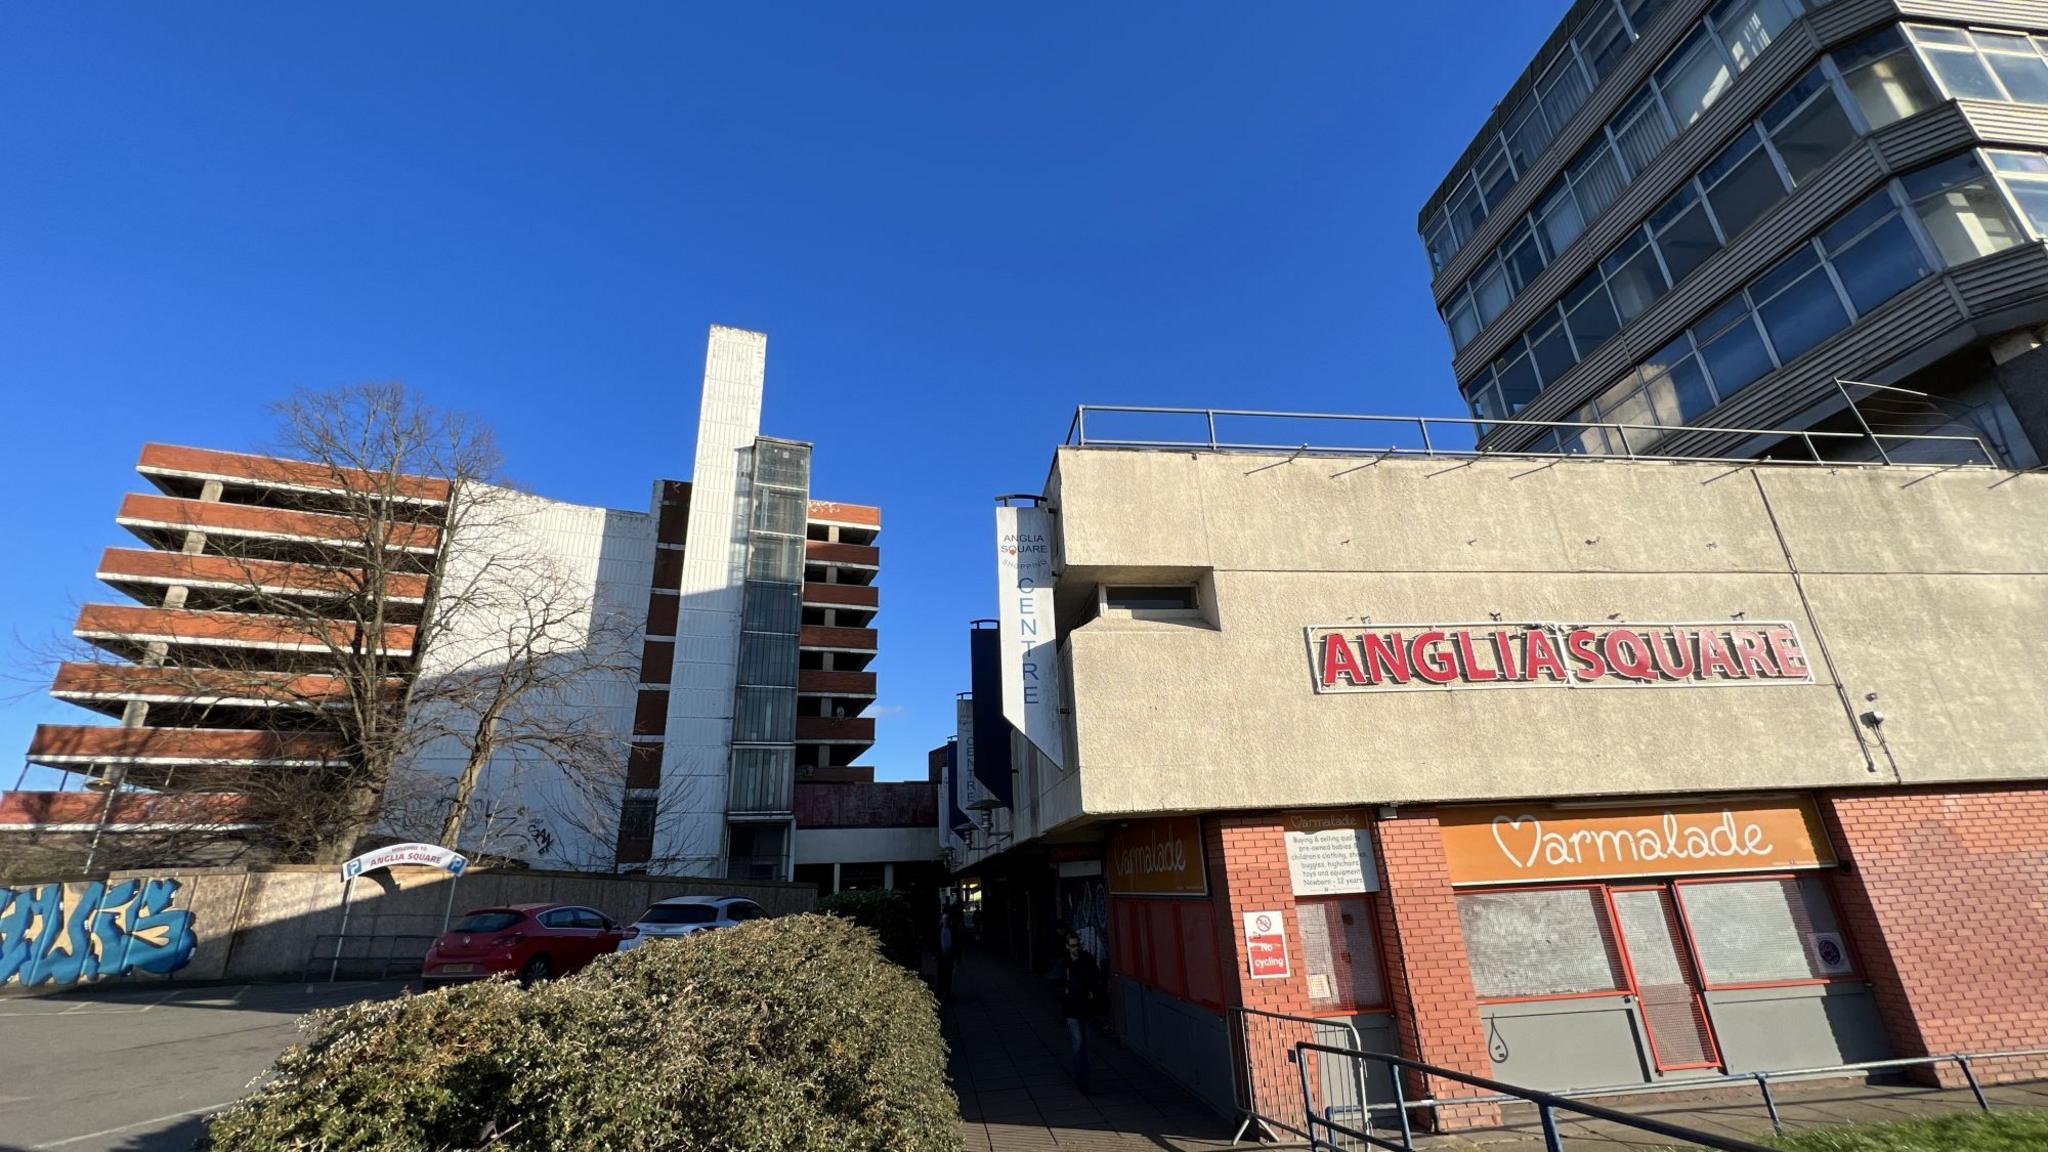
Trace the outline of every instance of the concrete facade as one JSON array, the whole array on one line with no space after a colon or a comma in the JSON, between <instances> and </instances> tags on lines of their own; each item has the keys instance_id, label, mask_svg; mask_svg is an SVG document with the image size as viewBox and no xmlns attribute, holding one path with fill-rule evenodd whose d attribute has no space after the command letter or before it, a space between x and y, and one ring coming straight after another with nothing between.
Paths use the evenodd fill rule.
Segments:
<instances>
[{"instance_id":1,"label":"concrete facade","mask_svg":"<svg viewBox=\"0 0 2048 1152\"><path fill-rule=\"evenodd\" d=\"M1060 511L1063 605L1087 602L1080 590L1101 583L1150 581L1163 572L1214 583L1210 620L1063 619L1080 752L1079 815L1232 808L1464 800L1558 794L1835 786L2048 777L2048 673L2031 654L2048 640L2048 535L2023 526L2048 522L2048 478L1975 470L1773 468L1671 463L1303 459L1226 454L1063 449L1048 489ZM1486 691L1327 697L1313 693L1303 627L1369 619L1394 623L1484 621L1495 612L1504 620L1789 620L1833 662L1839 689L1821 668L1813 685L1640 692ZM1855 719L1878 693L1884 748ZM1191 718L1222 715L1236 720L1222 729ZM1967 671L1967 686L1928 669Z\"/></svg>"},{"instance_id":2,"label":"concrete facade","mask_svg":"<svg viewBox=\"0 0 2048 1152\"><path fill-rule=\"evenodd\" d=\"M1067 768L1019 754L1013 810L1001 809L957 861L985 911L984 935L1029 955L1057 929L1091 932L1088 884L1106 885L1106 956L1127 1041L1219 1108L1301 1107L1290 1042L1358 1036L1362 1046L1532 1087L1581 1088L1931 1054L2048 1046L2033 956L2048 954L2048 865L2031 845L2048 791L2048 676L2035 658L2048 628L2048 477L1989 468L1845 467L1580 458L1549 461L1063 447L1044 490L1055 517L1060 668L1070 689ZM1812 675L1656 682L1377 685L1383 690L1332 690L1317 628L1364 632L1526 622L1650 631L1659 624L1789 628ZM1725 820L1730 851L1607 855L1596 830L1542 847L1545 826L1669 828ZM1355 875L1332 886L1305 876L1294 833L1318 823L1356 830ZM1356 1103L1342 1061L1320 1061L1309 1079L1324 1108ZM1444 1129L1492 1123L1491 1108L1446 1104L1433 1118ZM1989 1061L1987 1077L2040 1075L2039 1061ZM1455 1101L1457 1084L1435 1077L1405 1089ZM1185 588L1188 607L1118 607L1161 602L1160 586ZM1367 1075L1368 1100L1389 1099L1384 1070ZM1965 893L1969 931L1959 933L1951 893ZM1760 859L1732 850L1740 823ZM1474 844L1504 866L1475 869Z\"/></svg>"}]
</instances>

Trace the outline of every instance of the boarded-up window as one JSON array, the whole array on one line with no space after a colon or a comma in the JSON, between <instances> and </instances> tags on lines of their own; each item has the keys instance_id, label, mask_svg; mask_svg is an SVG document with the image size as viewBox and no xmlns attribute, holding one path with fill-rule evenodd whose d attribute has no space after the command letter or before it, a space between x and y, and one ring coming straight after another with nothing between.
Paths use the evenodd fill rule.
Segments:
<instances>
[{"instance_id":1,"label":"boarded-up window","mask_svg":"<svg viewBox=\"0 0 2048 1152\"><path fill-rule=\"evenodd\" d=\"M1477 995L1483 998L1565 995L1619 990L1623 978L1599 888L1571 887L1508 891L1463 893L1456 898Z\"/></svg>"},{"instance_id":2,"label":"boarded-up window","mask_svg":"<svg viewBox=\"0 0 2048 1152\"><path fill-rule=\"evenodd\" d=\"M1679 883L1678 889L1708 986L1807 980L1847 975L1852 969L1831 903L1820 878L1811 874L1796 877Z\"/></svg>"},{"instance_id":3,"label":"boarded-up window","mask_svg":"<svg viewBox=\"0 0 2048 1152\"><path fill-rule=\"evenodd\" d=\"M1302 962L1311 1006L1318 1010L1339 1011L1383 1007L1387 1001L1370 904L1365 896L1299 902L1297 909L1302 941Z\"/></svg>"}]
</instances>

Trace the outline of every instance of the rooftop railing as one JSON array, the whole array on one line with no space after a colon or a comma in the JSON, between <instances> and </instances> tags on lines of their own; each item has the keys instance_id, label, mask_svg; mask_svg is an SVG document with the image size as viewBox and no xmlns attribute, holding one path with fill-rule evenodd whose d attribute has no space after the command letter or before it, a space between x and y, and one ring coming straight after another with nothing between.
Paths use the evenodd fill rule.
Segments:
<instances>
[{"instance_id":1,"label":"rooftop railing","mask_svg":"<svg viewBox=\"0 0 2048 1152\"><path fill-rule=\"evenodd\" d=\"M1553 459L1572 456L1726 463L1784 463L1846 466L1907 464L1958 467L1999 467L1998 459L1982 438L1972 435L1805 429L1781 429L1595 421L1546 421L1199 408L1079 405L1065 441L1068 446L1360 456L1487 457ZM1756 456L1692 455L1656 451L1659 442L1678 433L1741 436L1747 444L1765 438L1790 450ZM1505 426L1556 431L1557 448L1508 451L1480 448L1479 441L1491 430ZM1606 445L1603 451L1591 451L1593 441Z\"/></svg>"}]
</instances>

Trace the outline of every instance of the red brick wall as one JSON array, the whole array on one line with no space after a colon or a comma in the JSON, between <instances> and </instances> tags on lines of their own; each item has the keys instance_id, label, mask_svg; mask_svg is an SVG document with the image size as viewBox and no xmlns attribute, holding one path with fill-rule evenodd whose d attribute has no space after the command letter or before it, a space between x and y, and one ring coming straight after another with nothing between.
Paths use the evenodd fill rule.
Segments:
<instances>
[{"instance_id":1,"label":"red brick wall","mask_svg":"<svg viewBox=\"0 0 2048 1152\"><path fill-rule=\"evenodd\" d=\"M1434 815L1424 814L1379 821L1377 827L1384 886L1380 927L1389 963L1390 988L1403 1055L1452 1070L1488 1077L1492 1072L1438 822ZM1438 1109L1438 1128L1451 1129L1499 1123L1498 1108L1490 1104ZM1478 1089L1434 1077L1424 1088L1439 1098L1486 1094Z\"/></svg>"},{"instance_id":2,"label":"red brick wall","mask_svg":"<svg viewBox=\"0 0 2048 1152\"><path fill-rule=\"evenodd\" d=\"M1432 815L1378 823L1384 891L1375 897L1377 924L1402 1055L1484 1077L1491 1070L1437 823ZM1223 954L1234 962L1226 981L1226 1001L1289 1015L1322 1015L1310 1006L1299 923L1280 816L1272 814L1205 817L1206 850L1220 930L1230 934ZM1284 910L1292 974L1288 979L1251 980L1242 926L1245 912ZM1447 1129L1499 1123L1498 1110L1490 1105L1439 1109L1436 1126ZM1253 1070L1263 1084L1298 1084L1298 1070L1286 1066ZM1484 1093L1439 1080L1426 1087L1439 1098Z\"/></svg>"},{"instance_id":3,"label":"red brick wall","mask_svg":"<svg viewBox=\"0 0 2048 1152\"><path fill-rule=\"evenodd\" d=\"M1838 794L1822 798L1829 835L1849 865L1837 879L1845 926L1871 981L1887 1030L1900 1056L2048 1047L2048 826L2048 787ZM1979 1073L1992 1080L2048 1075L2048 1057L1980 1064Z\"/></svg>"}]
</instances>

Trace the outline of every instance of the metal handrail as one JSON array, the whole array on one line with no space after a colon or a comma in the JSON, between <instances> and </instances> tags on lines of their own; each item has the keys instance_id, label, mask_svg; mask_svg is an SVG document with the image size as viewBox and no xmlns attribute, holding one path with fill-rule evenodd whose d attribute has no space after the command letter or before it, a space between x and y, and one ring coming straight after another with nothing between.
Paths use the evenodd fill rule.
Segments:
<instances>
[{"instance_id":1,"label":"metal handrail","mask_svg":"<svg viewBox=\"0 0 2048 1152\"><path fill-rule=\"evenodd\" d=\"M1393 1055L1350 1050L1308 1042L1296 1042L1291 1055L1300 1072L1304 1103L1309 1102L1308 1065L1301 1053L1312 1051L1384 1063L1395 1069L1406 1069L1483 1088L1506 1098L1536 1105L1546 1147L1551 1152L1562 1152L1563 1142L1555 1113L1560 1110L1614 1123L1658 1136L1685 1141L1725 1152L1770 1152L1762 1145L1645 1117L1640 1117L1539 1090L1522 1088ZM1314 1114L1311 1108L1306 1116L1312 1149L1325 1146L1314 1134L1318 1124L1333 1133L1397 1152L1412 1152L1413 1140L1405 1109L1411 1106L1403 1101L1399 1074L1392 1077L1401 1117L1402 1143L1397 1143ZM1443 1103L1467 1104L1493 1101L1461 1098Z\"/></svg>"},{"instance_id":2,"label":"metal handrail","mask_svg":"<svg viewBox=\"0 0 2048 1152\"><path fill-rule=\"evenodd\" d=\"M1785 1129L1769 1084L1773 1080L1810 1079L1900 1068L1955 1063L1962 1073L1980 1111L1991 1111L1990 1102L1977 1079L1972 1062L2048 1056L2048 1048L1964 1052L1809 1067L1691 1077L1649 1084L1640 1083L1561 1090L1551 1094L1563 1097L1612 1097L1698 1090L1717 1086L1756 1084L1775 1133ZM1427 1098L1403 1102L1402 1108L1432 1107L1444 1104L1509 1103L1519 1098L1501 1095L1488 1097ZM1394 1104L1366 1105L1367 1112L1393 1110Z\"/></svg>"},{"instance_id":3,"label":"metal handrail","mask_svg":"<svg viewBox=\"0 0 2048 1152\"><path fill-rule=\"evenodd\" d=\"M346 937L340 934L317 934L309 949L308 959L302 974L302 982L313 984L315 972L324 968L330 981L345 963L360 962L366 967L350 971L366 970L376 964L376 975L368 979L389 979L398 965L411 969L423 969L426 953L436 937L432 935L404 933ZM423 944L416 953L400 950L400 944L407 941ZM362 946L357 955L348 955L349 945L358 943ZM376 947L380 942L384 945L380 956ZM323 945L329 946L323 953Z\"/></svg>"},{"instance_id":4,"label":"metal handrail","mask_svg":"<svg viewBox=\"0 0 2048 1152\"><path fill-rule=\"evenodd\" d=\"M1947 467L1997 467L1997 458L1980 436L1953 434L1929 434L1652 424L1606 421L1549 421L1508 418L1496 419L1181 407L1079 405L1063 443L1075 447L1185 449L1204 448L1214 451L1278 451L1322 455L1411 455L1460 458L1494 457L1551 459L1576 456L1688 462L1802 463L1835 466L1889 466L1897 464L1883 446L1885 441L1958 443L1973 447L1985 460ZM1217 437L1217 418L1335 421L1412 429L1420 435L1421 447L1390 445L1383 449L1353 445L1236 442ZM1770 436L1801 441L1810 457L1741 457L1664 454L1636 450L1629 441L1629 431L1652 434L1648 441L1667 433L1716 433L1749 437ZM1475 445L1488 429L1502 426L1580 431L1597 429L1614 433L1623 450L1618 453L1511 451L1481 449ZM1086 428L1089 413L1203 418L1207 436L1201 439L1142 439L1090 436ZM1877 461L1826 460L1820 455L1818 440L1865 442L1876 448ZM1477 429L1472 449L1440 448L1431 434L1431 427Z\"/></svg>"}]
</instances>

